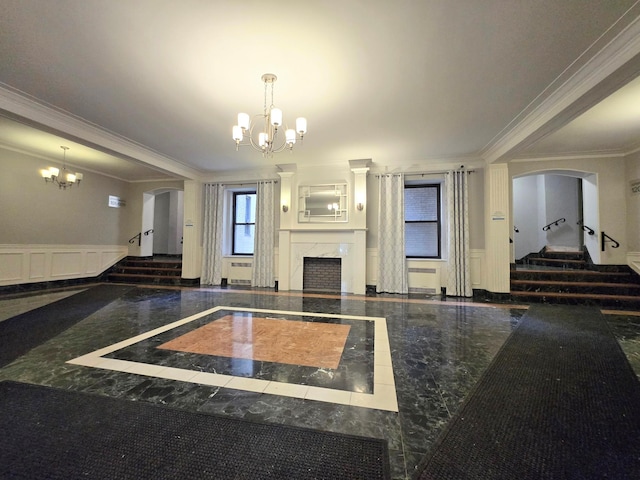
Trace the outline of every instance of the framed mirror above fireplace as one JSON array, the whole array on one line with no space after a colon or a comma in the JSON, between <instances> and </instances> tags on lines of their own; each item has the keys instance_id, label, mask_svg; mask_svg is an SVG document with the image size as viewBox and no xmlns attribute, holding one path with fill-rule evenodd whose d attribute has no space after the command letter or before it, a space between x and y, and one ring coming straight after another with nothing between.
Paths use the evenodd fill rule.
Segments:
<instances>
[{"instance_id":1,"label":"framed mirror above fireplace","mask_svg":"<svg viewBox=\"0 0 640 480\"><path fill-rule=\"evenodd\" d=\"M347 183L312 185L303 185L299 186L299 200L298 198L299 211L298 219L299 223L325 223L348 222L348 204Z\"/></svg>"}]
</instances>

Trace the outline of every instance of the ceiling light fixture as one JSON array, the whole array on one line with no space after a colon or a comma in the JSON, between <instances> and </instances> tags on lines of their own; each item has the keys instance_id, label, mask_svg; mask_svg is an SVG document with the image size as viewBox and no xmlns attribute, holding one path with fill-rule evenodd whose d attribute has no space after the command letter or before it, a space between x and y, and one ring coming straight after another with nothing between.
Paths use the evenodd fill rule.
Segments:
<instances>
[{"instance_id":1,"label":"ceiling light fixture","mask_svg":"<svg viewBox=\"0 0 640 480\"><path fill-rule=\"evenodd\" d=\"M286 129L284 138L278 138L278 128L282 126L283 111L274 106L273 97L274 84L277 79L276 75L267 73L261 76L264 86L264 106L263 113L255 115L252 121L247 113L238 113L238 124L233 127L232 135L236 145L236 152L241 145L249 145L262 153L265 158L287 149L291 151L298 138L302 142L304 136L307 132L307 120L302 117L296 118L296 129ZM267 106L267 97L269 85L271 92L271 104ZM254 138L254 130L263 129ZM245 134L248 138L248 142L242 143Z\"/></svg>"},{"instance_id":2,"label":"ceiling light fixture","mask_svg":"<svg viewBox=\"0 0 640 480\"><path fill-rule=\"evenodd\" d=\"M58 185L59 188L64 190L71 187L75 184L79 185L83 177L83 173L72 173L67 170L66 165L66 152L70 148L66 146L61 146L63 153L62 174L60 174L60 170L55 167L50 167L45 170L41 170L41 174L47 184L50 182L53 184Z\"/></svg>"}]
</instances>

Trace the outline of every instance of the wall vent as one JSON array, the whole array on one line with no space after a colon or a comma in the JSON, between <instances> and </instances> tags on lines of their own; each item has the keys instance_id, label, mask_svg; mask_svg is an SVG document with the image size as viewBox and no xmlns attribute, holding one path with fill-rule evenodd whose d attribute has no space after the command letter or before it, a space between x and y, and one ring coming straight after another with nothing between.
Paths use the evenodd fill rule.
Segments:
<instances>
[{"instance_id":1,"label":"wall vent","mask_svg":"<svg viewBox=\"0 0 640 480\"><path fill-rule=\"evenodd\" d=\"M435 295L436 293L436 289L434 288L409 288L408 291L411 294L416 294Z\"/></svg>"},{"instance_id":2,"label":"wall vent","mask_svg":"<svg viewBox=\"0 0 640 480\"><path fill-rule=\"evenodd\" d=\"M425 268L413 267L409 267L408 270L409 273L419 273L430 274L434 274L438 271L434 268Z\"/></svg>"}]
</instances>

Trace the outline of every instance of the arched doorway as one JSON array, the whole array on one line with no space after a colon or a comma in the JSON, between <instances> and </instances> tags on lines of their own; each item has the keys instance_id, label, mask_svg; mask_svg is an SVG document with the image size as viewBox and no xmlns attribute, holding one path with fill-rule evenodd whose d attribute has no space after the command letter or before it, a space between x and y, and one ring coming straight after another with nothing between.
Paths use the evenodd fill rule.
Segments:
<instances>
[{"instance_id":1,"label":"arched doorway","mask_svg":"<svg viewBox=\"0 0 640 480\"><path fill-rule=\"evenodd\" d=\"M589 233L589 229L595 232L599 230L599 219L597 177L594 173L568 170L548 170L532 172L512 178L513 208L513 240L512 261L516 261L531 253L538 252L545 247L560 250L570 250L586 249L594 263L599 263L600 259L597 236Z\"/></svg>"},{"instance_id":2,"label":"arched doorway","mask_svg":"<svg viewBox=\"0 0 640 480\"><path fill-rule=\"evenodd\" d=\"M143 193L142 233L140 251L140 255L144 257L158 255L182 255L183 217L183 190L171 188L162 188Z\"/></svg>"}]
</instances>

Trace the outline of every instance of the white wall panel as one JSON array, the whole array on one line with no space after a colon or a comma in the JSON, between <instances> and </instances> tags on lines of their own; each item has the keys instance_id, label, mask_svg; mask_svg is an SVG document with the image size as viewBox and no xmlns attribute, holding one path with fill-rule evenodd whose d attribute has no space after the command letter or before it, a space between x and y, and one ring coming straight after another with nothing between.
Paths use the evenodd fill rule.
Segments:
<instances>
[{"instance_id":1,"label":"white wall panel","mask_svg":"<svg viewBox=\"0 0 640 480\"><path fill-rule=\"evenodd\" d=\"M43 281L46 271L46 263L47 257L44 252L31 252L29 256L29 279L32 281Z\"/></svg>"},{"instance_id":2,"label":"white wall panel","mask_svg":"<svg viewBox=\"0 0 640 480\"><path fill-rule=\"evenodd\" d=\"M127 255L129 249L125 246L111 245L100 246L90 245L6 245L0 245L0 286L91 277L95 277L116 263Z\"/></svg>"}]
</instances>

